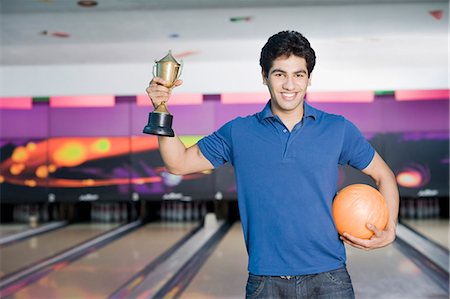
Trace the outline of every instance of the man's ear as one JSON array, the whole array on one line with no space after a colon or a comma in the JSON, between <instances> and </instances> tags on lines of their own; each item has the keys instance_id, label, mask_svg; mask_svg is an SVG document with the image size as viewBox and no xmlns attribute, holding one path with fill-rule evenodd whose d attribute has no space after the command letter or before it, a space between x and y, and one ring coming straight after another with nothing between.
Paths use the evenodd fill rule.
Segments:
<instances>
[{"instance_id":1,"label":"man's ear","mask_svg":"<svg viewBox=\"0 0 450 299\"><path fill-rule=\"evenodd\" d=\"M311 86L312 74L310 74L308 80L308 86Z\"/></svg>"},{"instance_id":2,"label":"man's ear","mask_svg":"<svg viewBox=\"0 0 450 299\"><path fill-rule=\"evenodd\" d=\"M267 78L263 70L261 73L263 81L263 84L266 85L267 85Z\"/></svg>"}]
</instances>

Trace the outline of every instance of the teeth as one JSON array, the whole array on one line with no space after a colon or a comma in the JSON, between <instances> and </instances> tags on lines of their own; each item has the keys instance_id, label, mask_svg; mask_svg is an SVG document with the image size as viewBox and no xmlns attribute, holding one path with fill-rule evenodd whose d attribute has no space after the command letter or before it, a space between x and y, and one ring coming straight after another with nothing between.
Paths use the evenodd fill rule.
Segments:
<instances>
[{"instance_id":1,"label":"teeth","mask_svg":"<svg viewBox=\"0 0 450 299\"><path fill-rule=\"evenodd\" d=\"M283 97L290 98L295 97L296 94L294 93L282 93Z\"/></svg>"}]
</instances>

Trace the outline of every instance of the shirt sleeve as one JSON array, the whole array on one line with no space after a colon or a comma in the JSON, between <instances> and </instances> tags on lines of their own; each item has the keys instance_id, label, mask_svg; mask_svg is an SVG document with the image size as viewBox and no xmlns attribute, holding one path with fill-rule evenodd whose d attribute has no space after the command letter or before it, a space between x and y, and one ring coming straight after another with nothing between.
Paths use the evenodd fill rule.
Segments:
<instances>
[{"instance_id":1,"label":"shirt sleeve","mask_svg":"<svg viewBox=\"0 0 450 299\"><path fill-rule=\"evenodd\" d=\"M224 125L218 130L211 134L201 139L198 143L198 145L202 153L212 164L216 168L228 162L232 163L232 120Z\"/></svg>"},{"instance_id":2,"label":"shirt sleeve","mask_svg":"<svg viewBox=\"0 0 450 299\"><path fill-rule=\"evenodd\" d=\"M347 164L357 169L361 170L367 167L374 157L375 151L371 144L368 142L356 126L352 123L346 119L344 119L344 133L342 149L339 159L339 164L343 165Z\"/></svg>"}]
</instances>

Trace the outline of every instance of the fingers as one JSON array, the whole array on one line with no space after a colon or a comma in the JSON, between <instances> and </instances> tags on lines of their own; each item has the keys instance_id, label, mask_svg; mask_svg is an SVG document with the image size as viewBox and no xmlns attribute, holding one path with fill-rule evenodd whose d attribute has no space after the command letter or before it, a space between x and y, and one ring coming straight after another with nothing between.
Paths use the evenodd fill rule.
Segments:
<instances>
[{"instance_id":1,"label":"fingers","mask_svg":"<svg viewBox=\"0 0 450 299\"><path fill-rule=\"evenodd\" d=\"M369 250L369 249L365 247L358 244L354 243L348 239L342 236L339 238L345 243L353 247L364 250Z\"/></svg>"},{"instance_id":2,"label":"fingers","mask_svg":"<svg viewBox=\"0 0 450 299\"><path fill-rule=\"evenodd\" d=\"M154 77L147 88L146 87L146 91L153 104L155 108L159 106L162 102L166 102L169 100L173 87L176 87L181 85L182 84L182 80L176 80L173 85L172 87L167 87L168 83L168 82L163 79L158 77Z\"/></svg>"},{"instance_id":3,"label":"fingers","mask_svg":"<svg viewBox=\"0 0 450 299\"><path fill-rule=\"evenodd\" d=\"M174 87L178 87L178 86L182 85L183 81L179 79L177 79L174 83Z\"/></svg>"},{"instance_id":4,"label":"fingers","mask_svg":"<svg viewBox=\"0 0 450 299\"><path fill-rule=\"evenodd\" d=\"M382 233L383 232L376 227L376 226L369 223L366 224L368 225L366 225L368 229L372 231L376 237L381 237Z\"/></svg>"},{"instance_id":5,"label":"fingers","mask_svg":"<svg viewBox=\"0 0 450 299\"><path fill-rule=\"evenodd\" d=\"M395 238L395 232L392 233L388 231L378 230L375 226L368 224L369 229L375 233L370 239L361 239L344 232L340 237L341 240L347 244L359 249L368 250L379 248L386 246L393 242ZM394 237L390 236L394 233Z\"/></svg>"},{"instance_id":6,"label":"fingers","mask_svg":"<svg viewBox=\"0 0 450 299\"><path fill-rule=\"evenodd\" d=\"M370 240L362 239L355 237L347 233L344 233L340 238L346 243L354 247L367 250L371 249Z\"/></svg>"}]
</instances>

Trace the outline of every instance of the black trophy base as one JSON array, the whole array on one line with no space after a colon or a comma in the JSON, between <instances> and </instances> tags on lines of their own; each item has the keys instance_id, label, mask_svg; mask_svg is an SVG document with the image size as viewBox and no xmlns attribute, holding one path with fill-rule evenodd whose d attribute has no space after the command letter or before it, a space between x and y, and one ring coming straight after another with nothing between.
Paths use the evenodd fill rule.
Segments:
<instances>
[{"instance_id":1,"label":"black trophy base","mask_svg":"<svg viewBox=\"0 0 450 299\"><path fill-rule=\"evenodd\" d=\"M161 136L174 137L175 135L173 130L171 127L173 118L172 114L155 111L149 114L149 118L147 126L144 126L143 133Z\"/></svg>"}]
</instances>

